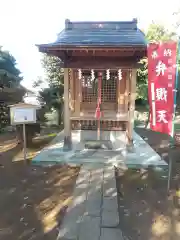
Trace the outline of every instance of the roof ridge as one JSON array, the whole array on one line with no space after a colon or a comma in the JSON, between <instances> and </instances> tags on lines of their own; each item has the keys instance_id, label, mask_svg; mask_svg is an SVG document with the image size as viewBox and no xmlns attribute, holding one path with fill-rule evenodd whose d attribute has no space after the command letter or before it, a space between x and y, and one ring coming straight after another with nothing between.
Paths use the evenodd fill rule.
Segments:
<instances>
[{"instance_id":1,"label":"roof ridge","mask_svg":"<svg viewBox=\"0 0 180 240\"><path fill-rule=\"evenodd\" d=\"M68 19L65 20L65 30L80 29L84 29L82 30L89 29L132 29L137 30L137 20L135 17L133 20L129 21L75 21L71 21Z\"/></svg>"},{"instance_id":2,"label":"roof ridge","mask_svg":"<svg viewBox=\"0 0 180 240\"><path fill-rule=\"evenodd\" d=\"M85 46L86 48L89 47L98 46L105 47L109 46L113 47L134 46L140 46L146 49L146 43L147 45L146 39L144 34L137 26L137 19L133 19L132 21L95 21L97 22L91 21L72 22L69 20L65 20L65 27L57 36L57 40L53 43L48 44L44 45L39 45L39 48L42 47L42 49L54 47L65 48L68 46L74 47L76 48Z\"/></svg>"}]
</instances>

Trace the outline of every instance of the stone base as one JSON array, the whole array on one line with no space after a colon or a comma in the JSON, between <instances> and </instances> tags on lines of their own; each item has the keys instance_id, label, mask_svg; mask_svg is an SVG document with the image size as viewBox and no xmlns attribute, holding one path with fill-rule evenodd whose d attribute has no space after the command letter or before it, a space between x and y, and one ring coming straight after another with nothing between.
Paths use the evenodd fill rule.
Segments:
<instances>
[{"instance_id":1,"label":"stone base","mask_svg":"<svg viewBox=\"0 0 180 240\"><path fill-rule=\"evenodd\" d=\"M134 152L134 144L133 139L129 141L126 146L126 150L129 152Z\"/></svg>"},{"instance_id":2,"label":"stone base","mask_svg":"<svg viewBox=\"0 0 180 240\"><path fill-rule=\"evenodd\" d=\"M120 167L124 169L129 168L146 168L149 166L153 166L157 170L166 169L168 166L166 162L142 139L139 135L133 132L133 147L128 149L126 142L125 144L126 137L125 133L120 131L108 132L102 132L102 140L100 140L100 143L112 143L112 150L107 148L103 149L101 144L95 144L92 149L85 149L85 144L88 143L94 145L94 142L96 143L96 131L88 131L72 131L71 135L72 139L72 144L71 142L71 138L64 138L64 132L58 134L51 144L44 149L38 154L33 158L32 163L37 165L52 164L56 164L63 163L71 165L80 165L84 163L97 164L112 164ZM96 145L99 148L94 149Z\"/></svg>"},{"instance_id":3,"label":"stone base","mask_svg":"<svg viewBox=\"0 0 180 240\"><path fill-rule=\"evenodd\" d=\"M63 151L68 151L72 150L72 141L71 136L65 136L64 139Z\"/></svg>"},{"instance_id":4,"label":"stone base","mask_svg":"<svg viewBox=\"0 0 180 240\"><path fill-rule=\"evenodd\" d=\"M105 149L112 150L113 148L112 144L110 140L93 140L89 141L85 141L85 149Z\"/></svg>"}]
</instances>

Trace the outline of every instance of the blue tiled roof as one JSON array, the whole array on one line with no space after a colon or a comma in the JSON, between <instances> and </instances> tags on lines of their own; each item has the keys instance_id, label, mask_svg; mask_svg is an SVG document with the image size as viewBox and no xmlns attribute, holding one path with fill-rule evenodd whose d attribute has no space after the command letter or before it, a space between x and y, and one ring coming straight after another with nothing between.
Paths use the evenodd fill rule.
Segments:
<instances>
[{"instance_id":1,"label":"blue tiled roof","mask_svg":"<svg viewBox=\"0 0 180 240\"><path fill-rule=\"evenodd\" d=\"M145 37L142 31L137 28L137 21L135 18L133 21L119 22L71 22L68 20L66 20L65 25L65 29L59 33L57 39L54 43L48 44L46 46L74 46L102 46L117 46L115 47L122 46L146 46L146 42Z\"/></svg>"}]
</instances>

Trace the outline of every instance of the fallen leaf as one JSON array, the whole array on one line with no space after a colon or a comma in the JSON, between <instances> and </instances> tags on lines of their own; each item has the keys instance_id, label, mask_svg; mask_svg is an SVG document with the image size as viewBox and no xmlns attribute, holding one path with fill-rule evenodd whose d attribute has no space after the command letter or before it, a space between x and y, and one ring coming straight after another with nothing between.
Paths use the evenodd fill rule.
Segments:
<instances>
[{"instance_id":1,"label":"fallen leaf","mask_svg":"<svg viewBox=\"0 0 180 240\"><path fill-rule=\"evenodd\" d=\"M22 204L24 205L20 208L23 209L27 207L27 204Z\"/></svg>"},{"instance_id":2,"label":"fallen leaf","mask_svg":"<svg viewBox=\"0 0 180 240\"><path fill-rule=\"evenodd\" d=\"M11 194L15 192L16 190L16 188L12 188L9 190L9 194Z\"/></svg>"},{"instance_id":3,"label":"fallen leaf","mask_svg":"<svg viewBox=\"0 0 180 240\"><path fill-rule=\"evenodd\" d=\"M136 214L138 217L143 215L142 214L141 212L140 212L139 212Z\"/></svg>"}]
</instances>

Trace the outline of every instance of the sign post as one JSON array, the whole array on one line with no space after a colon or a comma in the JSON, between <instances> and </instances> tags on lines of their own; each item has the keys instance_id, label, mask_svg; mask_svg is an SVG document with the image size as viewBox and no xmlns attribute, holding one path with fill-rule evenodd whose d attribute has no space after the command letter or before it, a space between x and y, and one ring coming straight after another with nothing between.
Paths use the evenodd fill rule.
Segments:
<instances>
[{"instance_id":1,"label":"sign post","mask_svg":"<svg viewBox=\"0 0 180 240\"><path fill-rule=\"evenodd\" d=\"M174 136L174 119L176 104L175 105L176 93L176 84L177 66L176 62L177 54L177 43L172 41L171 42L157 43L153 43L148 46L148 94L150 107L150 111L151 115L150 122L151 129L154 131L163 133L168 134L172 139ZM168 193L170 188L171 175L172 165L172 159L170 155L170 149L169 152L169 159L168 180L167 187Z\"/></svg>"},{"instance_id":2,"label":"sign post","mask_svg":"<svg viewBox=\"0 0 180 240\"><path fill-rule=\"evenodd\" d=\"M23 125L23 147L24 159L25 163L27 159L27 154L26 156L27 152L26 141L26 127L24 122Z\"/></svg>"},{"instance_id":3,"label":"sign post","mask_svg":"<svg viewBox=\"0 0 180 240\"><path fill-rule=\"evenodd\" d=\"M18 104L12 105L10 106L10 110L11 124L14 125L22 125L23 129L23 152L24 160L26 163L27 159L27 153L26 136L26 124L29 124L36 123L36 111L39 107L38 106L24 103L20 103Z\"/></svg>"}]
</instances>

